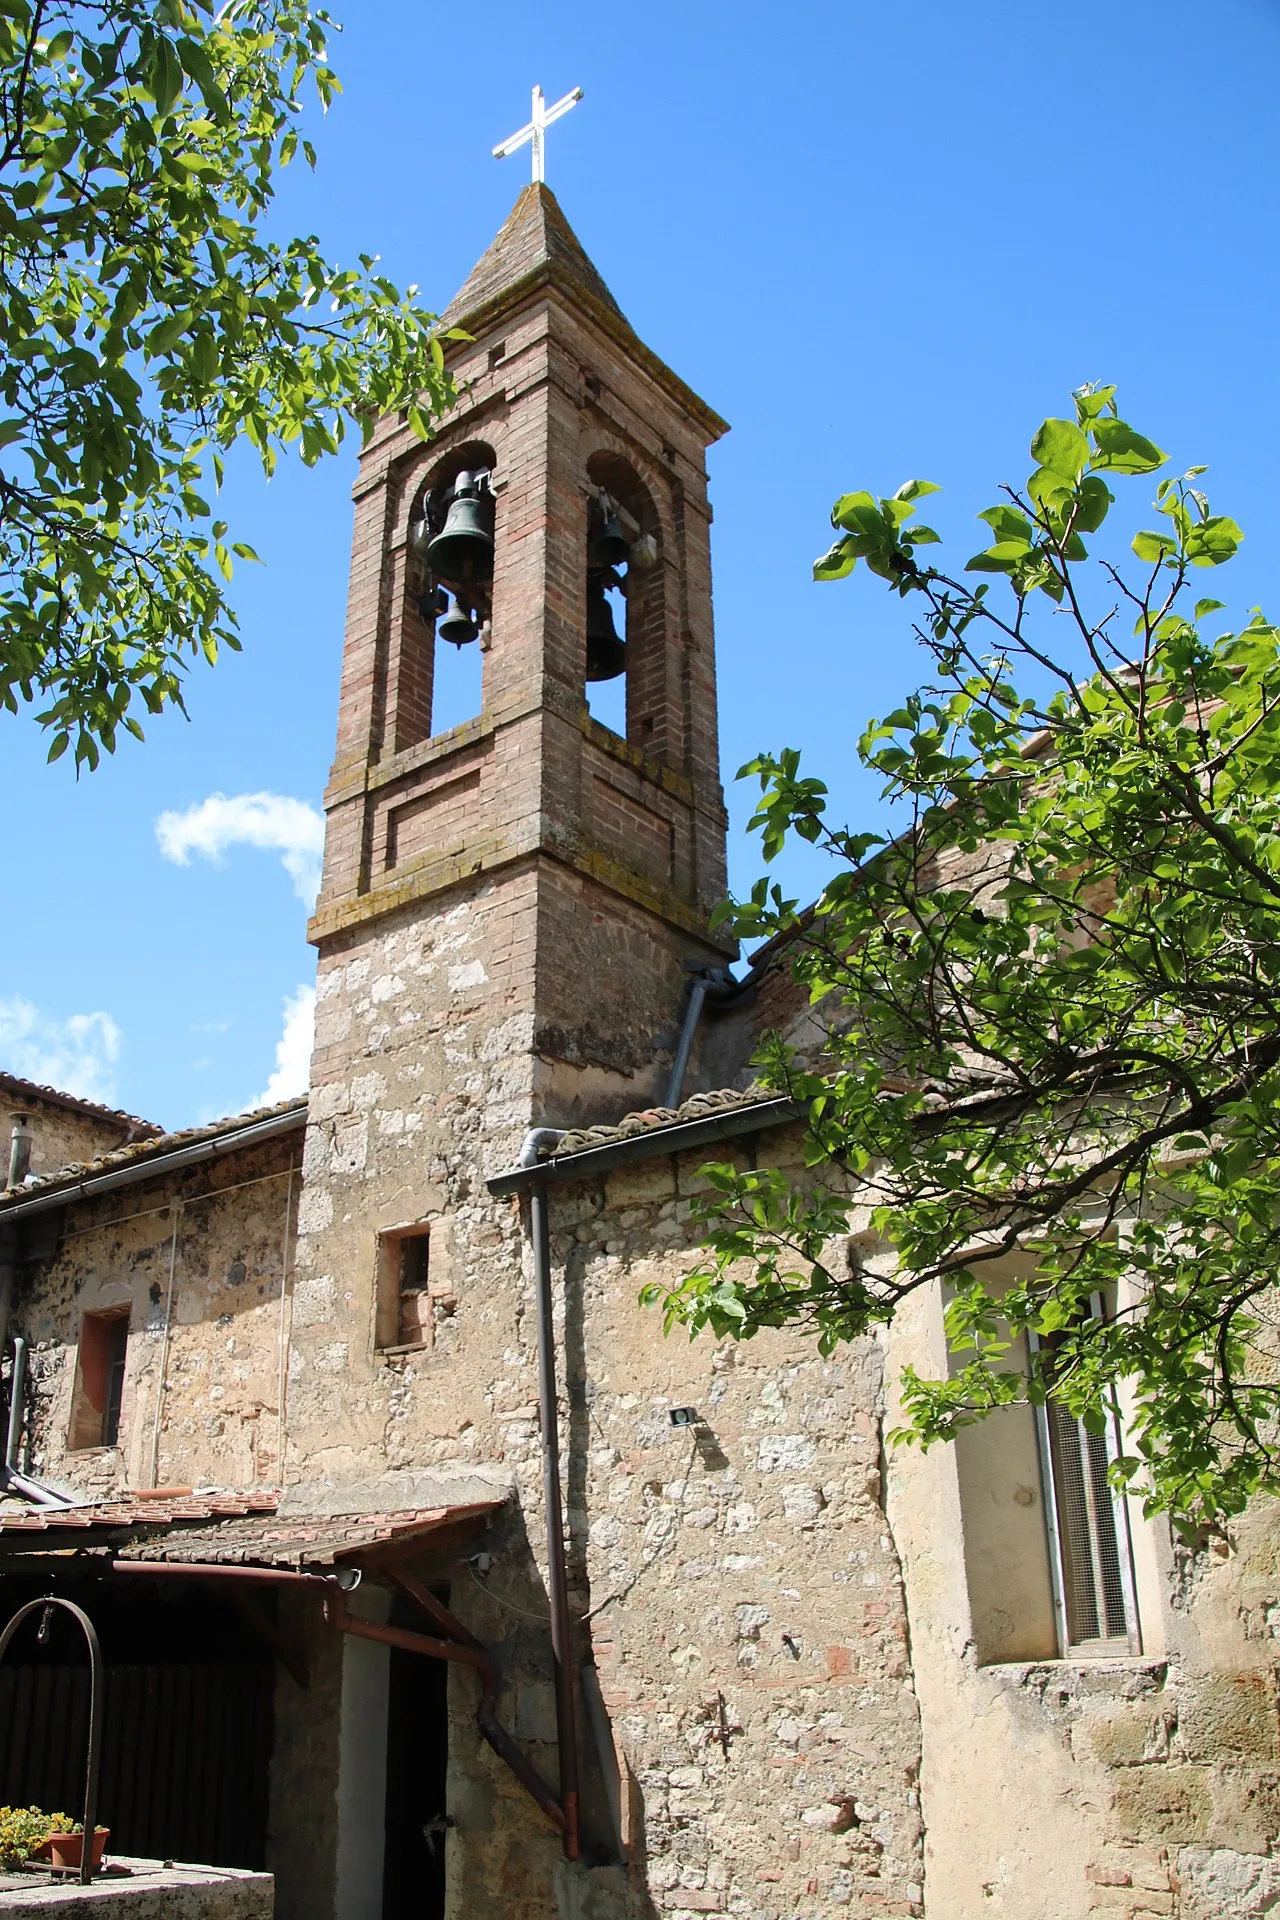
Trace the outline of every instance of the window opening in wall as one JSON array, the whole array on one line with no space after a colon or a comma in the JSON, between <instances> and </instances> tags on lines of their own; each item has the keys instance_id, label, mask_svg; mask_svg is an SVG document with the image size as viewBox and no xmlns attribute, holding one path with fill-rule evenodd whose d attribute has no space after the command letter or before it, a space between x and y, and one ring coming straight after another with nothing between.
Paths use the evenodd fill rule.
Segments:
<instances>
[{"instance_id":1,"label":"window opening in wall","mask_svg":"<svg viewBox=\"0 0 1280 1920\"><path fill-rule=\"evenodd\" d=\"M1109 1480L1109 1467L1119 1451L1118 1415L1110 1409L1104 1431L1092 1431L1060 1404L1050 1400L1037 1409L1037 1425L1060 1653L1141 1653L1142 1647L1135 1594L1127 1501ZM1064 1339L1039 1340L1029 1335L1033 1350L1052 1352ZM1101 1296L1094 1296L1093 1318L1105 1317Z\"/></svg>"},{"instance_id":2,"label":"window opening in wall","mask_svg":"<svg viewBox=\"0 0 1280 1920\"><path fill-rule=\"evenodd\" d=\"M627 732L626 643L618 629L626 630L626 596L631 546L620 521L618 503L602 489L592 497L588 512L586 654L586 697L592 717L624 739Z\"/></svg>"},{"instance_id":3,"label":"window opening in wall","mask_svg":"<svg viewBox=\"0 0 1280 1920\"><path fill-rule=\"evenodd\" d=\"M417 593L417 612L432 649L428 729L435 737L478 715L482 705L482 655L489 645L492 607L491 586L494 568L494 500L490 469L476 466L464 468L426 493L409 539L414 574L410 593Z\"/></svg>"},{"instance_id":4,"label":"window opening in wall","mask_svg":"<svg viewBox=\"0 0 1280 1920\"><path fill-rule=\"evenodd\" d=\"M379 1237L378 1272L377 1345L386 1351L431 1345L432 1335L432 1299L430 1291L430 1232L426 1226L385 1233Z\"/></svg>"},{"instance_id":5,"label":"window opening in wall","mask_svg":"<svg viewBox=\"0 0 1280 1920\"><path fill-rule=\"evenodd\" d=\"M460 604L456 597L449 596L449 603L436 623L433 673L432 736L441 735L478 715L482 707L483 681L483 656L488 644L487 621L482 638L475 614ZM463 627L471 629L457 637ZM469 643L480 638L479 646Z\"/></svg>"},{"instance_id":6,"label":"window opening in wall","mask_svg":"<svg viewBox=\"0 0 1280 1920\"><path fill-rule=\"evenodd\" d=\"M82 1319L68 1447L70 1451L118 1444L127 1358L129 1319L127 1311L86 1313Z\"/></svg>"}]
</instances>

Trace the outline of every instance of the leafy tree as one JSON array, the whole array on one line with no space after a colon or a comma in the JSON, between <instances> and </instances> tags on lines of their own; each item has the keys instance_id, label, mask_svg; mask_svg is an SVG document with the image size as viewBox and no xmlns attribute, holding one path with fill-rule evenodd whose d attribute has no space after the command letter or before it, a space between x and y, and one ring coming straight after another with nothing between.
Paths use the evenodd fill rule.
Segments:
<instances>
[{"instance_id":1,"label":"leafy tree","mask_svg":"<svg viewBox=\"0 0 1280 1920\"><path fill-rule=\"evenodd\" d=\"M1186 1525L1221 1523L1257 1489L1278 1487L1276 1283L1280 1253L1280 634L1255 610L1238 631L1216 632L1220 601L1195 596L1204 571L1230 560L1243 536L1233 520L1211 512L1193 470L1158 482L1153 526L1135 532L1126 555L1108 519L1118 481L1162 469L1166 454L1119 418L1112 387L1076 393L1074 418L1046 420L1031 440L1032 474L982 514L989 544L955 573L928 561L939 536L914 519L930 484L911 481L891 498L849 493L832 510L839 537L814 574L838 581L862 561L906 603L931 661L931 683L863 734L858 753L902 810L894 839L832 826L821 781L803 775L793 750L751 762L763 790L753 824L771 861L793 833L830 853L837 871L807 912L765 881L722 915L742 937L785 936L797 978L824 1007L830 1042L817 1070L772 1035L760 1056L764 1079L804 1103L810 1179L716 1167L707 1259L666 1297L667 1320L748 1337L762 1326L810 1325L826 1350L889 1319L916 1288L943 1283L953 1376L904 1381L909 1435L928 1445L1011 1401L1054 1398L1097 1430L1121 1380L1132 1394L1131 1452L1116 1471ZM860 1191L894 1257L884 1271L851 1271L843 1254L851 1188Z\"/></svg>"},{"instance_id":2,"label":"leafy tree","mask_svg":"<svg viewBox=\"0 0 1280 1920\"><path fill-rule=\"evenodd\" d=\"M308 465L336 449L352 421L366 438L380 413L404 404L420 433L451 396L432 317L378 274L370 257L345 270L326 261L313 237L276 241L263 234L280 166L315 153L298 128L305 95L327 106L337 86L324 50L328 16L294 0L230 0L216 14L210 0L0 0L0 702L41 701L55 759L73 742L76 761L93 767L122 727L140 735L135 709L180 705L186 663L238 644L224 589L235 556L254 557L214 515L204 495L221 483L223 454L246 439L271 473L281 449L296 446Z\"/></svg>"}]
</instances>

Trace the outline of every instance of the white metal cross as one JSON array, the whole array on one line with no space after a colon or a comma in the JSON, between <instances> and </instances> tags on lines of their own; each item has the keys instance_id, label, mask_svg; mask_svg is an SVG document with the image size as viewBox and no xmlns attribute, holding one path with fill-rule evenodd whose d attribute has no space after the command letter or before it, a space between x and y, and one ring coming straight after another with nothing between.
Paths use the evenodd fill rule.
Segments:
<instances>
[{"instance_id":1,"label":"white metal cross","mask_svg":"<svg viewBox=\"0 0 1280 1920\"><path fill-rule=\"evenodd\" d=\"M583 90L578 86L548 109L545 105L544 98L540 85L532 88L532 113L530 122L492 150L494 157L501 159L508 156L528 142L532 145L532 180L536 183L545 182L545 128L564 115L583 98Z\"/></svg>"}]
</instances>

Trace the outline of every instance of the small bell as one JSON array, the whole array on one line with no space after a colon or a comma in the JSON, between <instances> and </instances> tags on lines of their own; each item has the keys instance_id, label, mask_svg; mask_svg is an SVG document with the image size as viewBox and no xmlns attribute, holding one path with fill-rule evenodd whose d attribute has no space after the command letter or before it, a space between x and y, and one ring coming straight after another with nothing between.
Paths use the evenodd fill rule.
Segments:
<instances>
[{"instance_id":1,"label":"small bell","mask_svg":"<svg viewBox=\"0 0 1280 1920\"><path fill-rule=\"evenodd\" d=\"M624 673L626 664L626 646L615 630L612 610L602 581L589 581L587 595L586 682L591 683L611 680Z\"/></svg>"},{"instance_id":2,"label":"small bell","mask_svg":"<svg viewBox=\"0 0 1280 1920\"><path fill-rule=\"evenodd\" d=\"M588 563L594 567L613 567L626 565L630 557L631 548L622 531L616 512L610 506L605 509L603 522L588 543Z\"/></svg>"},{"instance_id":3,"label":"small bell","mask_svg":"<svg viewBox=\"0 0 1280 1920\"><path fill-rule=\"evenodd\" d=\"M458 647L476 640L479 632L477 624L455 596L449 595L448 600L448 609L440 620L436 629L437 637Z\"/></svg>"},{"instance_id":4,"label":"small bell","mask_svg":"<svg viewBox=\"0 0 1280 1920\"><path fill-rule=\"evenodd\" d=\"M463 471L457 476L443 529L431 540L427 548L427 560L433 572L445 581L467 584L492 578L494 564L493 513L492 496L482 486L482 475Z\"/></svg>"}]
</instances>

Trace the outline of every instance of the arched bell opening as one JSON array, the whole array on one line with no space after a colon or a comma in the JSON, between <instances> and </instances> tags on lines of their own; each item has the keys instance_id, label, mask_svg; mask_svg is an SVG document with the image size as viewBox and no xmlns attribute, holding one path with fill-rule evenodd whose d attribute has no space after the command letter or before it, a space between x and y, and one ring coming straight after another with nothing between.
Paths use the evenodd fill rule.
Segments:
<instances>
[{"instance_id":1,"label":"arched bell opening","mask_svg":"<svg viewBox=\"0 0 1280 1920\"><path fill-rule=\"evenodd\" d=\"M418 740L440 735L481 713L483 705L483 666L491 635L495 540L494 451L488 444L476 441L452 449L432 469L419 492L410 515L406 577L406 624L417 629L417 676L425 684L425 708Z\"/></svg>"},{"instance_id":2,"label":"arched bell opening","mask_svg":"<svg viewBox=\"0 0 1280 1920\"><path fill-rule=\"evenodd\" d=\"M659 724L665 675L665 619L659 523L651 495L629 464L615 453L598 452L588 462L589 490L586 521L586 698L593 717L648 754L665 757L665 726Z\"/></svg>"}]
</instances>

